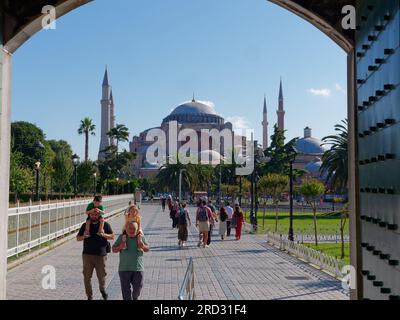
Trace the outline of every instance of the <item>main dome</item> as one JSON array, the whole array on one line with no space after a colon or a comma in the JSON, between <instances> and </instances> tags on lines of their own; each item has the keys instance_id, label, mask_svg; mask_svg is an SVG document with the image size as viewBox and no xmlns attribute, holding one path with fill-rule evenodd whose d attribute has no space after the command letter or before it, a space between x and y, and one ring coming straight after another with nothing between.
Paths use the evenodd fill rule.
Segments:
<instances>
[{"instance_id":1,"label":"main dome","mask_svg":"<svg viewBox=\"0 0 400 320\"><path fill-rule=\"evenodd\" d=\"M217 115L213 107L205 103L198 101L196 101L192 100L194 101L184 103L180 105L173 110L170 115L187 114L196 114L213 115Z\"/></svg>"},{"instance_id":2,"label":"main dome","mask_svg":"<svg viewBox=\"0 0 400 320\"><path fill-rule=\"evenodd\" d=\"M196 101L194 98L192 101L186 102L181 104L174 109L167 117L163 119L163 123L167 123L171 121L176 121L181 124L205 124L224 125L224 119L216 113L214 108L211 103L200 101Z\"/></svg>"}]
</instances>

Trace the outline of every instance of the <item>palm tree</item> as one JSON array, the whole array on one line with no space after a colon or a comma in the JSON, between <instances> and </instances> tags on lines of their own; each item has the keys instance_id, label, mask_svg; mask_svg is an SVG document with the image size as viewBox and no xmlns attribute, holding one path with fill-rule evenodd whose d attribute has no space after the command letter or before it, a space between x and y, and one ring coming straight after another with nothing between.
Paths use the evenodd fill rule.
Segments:
<instances>
[{"instance_id":1,"label":"palm tree","mask_svg":"<svg viewBox=\"0 0 400 320\"><path fill-rule=\"evenodd\" d=\"M179 175L181 169L187 169L182 172L182 185L190 188L192 179L191 175L191 171L189 167L182 164L178 162L177 164L166 164L161 167L156 177L159 185L165 188L170 191L175 191L177 196L179 193Z\"/></svg>"},{"instance_id":2,"label":"palm tree","mask_svg":"<svg viewBox=\"0 0 400 320\"><path fill-rule=\"evenodd\" d=\"M111 139L116 140L116 144L117 152L118 154L118 150L119 142L124 142L122 141L128 142L129 140L129 131L127 127L125 125L121 124L117 124L115 127L110 130L107 134Z\"/></svg>"},{"instance_id":3,"label":"palm tree","mask_svg":"<svg viewBox=\"0 0 400 320\"><path fill-rule=\"evenodd\" d=\"M325 152L322 158L322 164L320 171L322 175L326 174L326 181L330 184L332 189L342 190L347 187L348 175L348 122L346 118L345 120L342 120L342 124L335 125L335 130L338 134L325 137L321 140L325 143L322 145L329 145L332 147Z\"/></svg>"},{"instance_id":4,"label":"palm tree","mask_svg":"<svg viewBox=\"0 0 400 320\"><path fill-rule=\"evenodd\" d=\"M94 123L93 125L92 119L91 119L87 117L82 120L81 121L80 126L78 130L78 134L80 135L84 134L85 136L85 162L88 161L89 139L89 134L93 135L94 137L95 133L95 129L96 127Z\"/></svg>"}]
</instances>

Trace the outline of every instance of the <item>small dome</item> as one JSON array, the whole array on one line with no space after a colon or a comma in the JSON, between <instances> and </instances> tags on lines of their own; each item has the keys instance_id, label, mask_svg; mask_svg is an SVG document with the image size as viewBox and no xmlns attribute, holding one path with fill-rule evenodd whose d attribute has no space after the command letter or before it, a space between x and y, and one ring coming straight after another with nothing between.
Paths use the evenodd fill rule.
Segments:
<instances>
[{"instance_id":1,"label":"small dome","mask_svg":"<svg viewBox=\"0 0 400 320\"><path fill-rule=\"evenodd\" d=\"M321 159L317 157L311 162L307 164L303 169L314 175L319 175L319 171L322 165L322 161Z\"/></svg>"},{"instance_id":2,"label":"small dome","mask_svg":"<svg viewBox=\"0 0 400 320\"><path fill-rule=\"evenodd\" d=\"M296 144L296 148L300 154L322 155L325 151L325 148L321 145L324 143L320 140L316 138L310 137L306 138L303 138L298 140Z\"/></svg>"},{"instance_id":3,"label":"small dome","mask_svg":"<svg viewBox=\"0 0 400 320\"><path fill-rule=\"evenodd\" d=\"M191 100L193 101L189 102L180 105L173 110L170 115L187 114L200 114L213 115L217 115L217 114L212 106L200 101Z\"/></svg>"}]
</instances>

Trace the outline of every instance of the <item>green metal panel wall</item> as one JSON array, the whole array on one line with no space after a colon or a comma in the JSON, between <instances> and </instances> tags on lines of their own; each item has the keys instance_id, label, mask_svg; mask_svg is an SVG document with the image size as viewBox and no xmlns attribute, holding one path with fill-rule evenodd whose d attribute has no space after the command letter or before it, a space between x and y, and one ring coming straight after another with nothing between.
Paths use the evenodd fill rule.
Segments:
<instances>
[{"instance_id":1,"label":"green metal panel wall","mask_svg":"<svg viewBox=\"0 0 400 320\"><path fill-rule=\"evenodd\" d=\"M363 295L364 299L400 299L400 271L399 267L400 253L400 124L400 21L399 0L365 0L359 2L359 6L357 11L358 29L356 37L357 75L359 171L362 255Z\"/></svg>"}]
</instances>

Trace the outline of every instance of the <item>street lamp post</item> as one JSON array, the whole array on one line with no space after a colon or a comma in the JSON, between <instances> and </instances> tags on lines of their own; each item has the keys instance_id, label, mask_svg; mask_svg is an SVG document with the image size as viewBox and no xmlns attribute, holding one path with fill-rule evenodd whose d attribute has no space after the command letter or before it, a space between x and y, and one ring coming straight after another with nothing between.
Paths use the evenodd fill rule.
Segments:
<instances>
[{"instance_id":1,"label":"street lamp post","mask_svg":"<svg viewBox=\"0 0 400 320\"><path fill-rule=\"evenodd\" d=\"M182 200L182 173L187 170L185 169L180 169L179 174L179 200Z\"/></svg>"},{"instance_id":2,"label":"street lamp post","mask_svg":"<svg viewBox=\"0 0 400 320\"><path fill-rule=\"evenodd\" d=\"M294 241L293 226L293 161L290 161L290 191L289 189L290 197L290 222L288 239L291 241Z\"/></svg>"},{"instance_id":3,"label":"street lamp post","mask_svg":"<svg viewBox=\"0 0 400 320\"><path fill-rule=\"evenodd\" d=\"M41 162L39 161L38 160L35 164L36 180L36 189L35 200L38 201L39 201L40 187L40 170Z\"/></svg>"},{"instance_id":4,"label":"street lamp post","mask_svg":"<svg viewBox=\"0 0 400 320\"><path fill-rule=\"evenodd\" d=\"M252 158L253 164L253 171L251 175L251 190L250 188L251 196L251 204L250 221L253 226L253 229L256 230L257 226L257 222L255 208L255 201L256 197L255 193L256 189L255 185L256 183L256 156L258 143L257 140L254 140L254 144L253 149L254 147L253 154L253 160Z\"/></svg>"},{"instance_id":5,"label":"street lamp post","mask_svg":"<svg viewBox=\"0 0 400 320\"><path fill-rule=\"evenodd\" d=\"M95 172L93 173L94 181L94 196L96 196L96 195L97 187L96 189L97 185L97 180L96 182L97 178L97 173Z\"/></svg>"},{"instance_id":6,"label":"street lamp post","mask_svg":"<svg viewBox=\"0 0 400 320\"><path fill-rule=\"evenodd\" d=\"M79 156L76 154L75 153L72 157L72 161L74 166L74 193L75 199L77 196L77 169L79 162Z\"/></svg>"},{"instance_id":7,"label":"street lamp post","mask_svg":"<svg viewBox=\"0 0 400 320\"><path fill-rule=\"evenodd\" d=\"M289 232L288 237L289 241L294 241L293 221L293 164L295 160L297 154L297 150L293 145L292 150L292 152L289 159L290 167L289 175L290 181L289 197L290 205L290 219Z\"/></svg>"},{"instance_id":8,"label":"street lamp post","mask_svg":"<svg viewBox=\"0 0 400 320\"><path fill-rule=\"evenodd\" d=\"M242 175L240 175L239 178L239 205L241 208L242 204Z\"/></svg>"},{"instance_id":9,"label":"street lamp post","mask_svg":"<svg viewBox=\"0 0 400 320\"><path fill-rule=\"evenodd\" d=\"M117 176L116 181L116 192L114 189L114 193L117 194L118 194L119 184L119 179Z\"/></svg>"},{"instance_id":10,"label":"street lamp post","mask_svg":"<svg viewBox=\"0 0 400 320\"><path fill-rule=\"evenodd\" d=\"M36 191L35 200L38 201L39 201L40 188L40 169L41 163L39 159L34 165L35 170L36 174ZM44 150L45 148L43 144L39 141L36 141L33 146L35 149ZM40 155L39 158L41 158Z\"/></svg>"},{"instance_id":11,"label":"street lamp post","mask_svg":"<svg viewBox=\"0 0 400 320\"><path fill-rule=\"evenodd\" d=\"M222 189L221 191L222 179L222 167L220 163L219 170L219 180L218 185L219 183L218 192L218 204L219 206L221 205Z\"/></svg>"}]
</instances>

